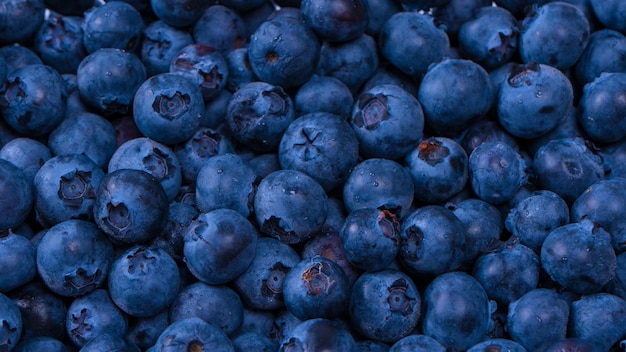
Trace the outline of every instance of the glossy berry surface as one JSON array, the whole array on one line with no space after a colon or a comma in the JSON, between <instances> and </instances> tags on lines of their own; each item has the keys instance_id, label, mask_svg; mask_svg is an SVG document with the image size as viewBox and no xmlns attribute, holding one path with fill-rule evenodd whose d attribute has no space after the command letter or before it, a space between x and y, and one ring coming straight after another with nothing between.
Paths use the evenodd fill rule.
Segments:
<instances>
[{"instance_id":1,"label":"glossy berry surface","mask_svg":"<svg viewBox=\"0 0 626 352\"><path fill-rule=\"evenodd\" d=\"M204 351L489 352L621 351L626 343L623 302L626 297L626 146L623 119L626 6L617 0L222 0L0 0L0 352Z\"/></svg>"},{"instance_id":2,"label":"glossy berry surface","mask_svg":"<svg viewBox=\"0 0 626 352\"><path fill-rule=\"evenodd\" d=\"M106 175L97 191L93 209L95 221L106 234L113 240L119 243L130 244L144 243L154 238L165 222L168 208L167 194L156 178L144 171L129 169L120 169Z\"/></svg>"},{"instance_id":3,"label":"glossy berry surface","mask_svg":"<svg viewBox=\"0 0 626 352\"><path fill-rule=\"evenodd\" d=\"M340 116L328 113L319 112L304 115L293 121L285 131L281 139L278 150L280 166L284 169L291 169L303 172L317 181L326 190L331 190L344 182L350 171L357 163L359 147L357 137L348 123Z\"/></svg>"},{"instance_id":4,"label":"glossy berry surface","mask_svg":"<svg viewBox=\"0 0 626 352\"><path fill-rule=\"evenodd\" d=\"M115 305L131 316L146 317L155 315L172 303L179 289L180 281L180 275L175 261L163 250L156 248L141 246L135 246L121 253L112 264L108 282L108 290Z\"/></svg>"},{"instance_id":5,"label":"glossy berry surface","mask_svg":"<svg viewBox=\"0 0 626 352\"><path fill-rule=\"evenodd\" d=\"M233 210L227 209L217 209L200 215L187 229L185 235L184 254L187 266L192 273L202 281L214 285L227 283L242 274L248 268L254 257L258 235L252 224L242 215Z\"/></svg>"},{"instance_id":6,"label":"glossy berry surface","mask_svg":"<svg viewBox=\"0 0 626 352\"><path fill-rule=\"evenodd\" d=\"M172 73L165 73L151 77L138 87L133 100L133 116L138 129L147 137L166 144L173 144L183 142L191 137L200 124L200 116L204 109L203 98L200 90L193 81L185 76Z\"/></svg>"},{"instance_id":7,"label":"glossy berry surface","mask_svg":"<svg viewBox=\"0 0 626 352\"><path fill-rule=\"evenodd\" d=\"M303 173L295 170L280 170L272 173L262 180L258 187L254 200L254 206L257 224L260 226L261 232L288 244L298 243L307 239L321 229L328 214L325 192L320 184L310 177Z\"/></svg>"},{"instance_id":8,"label":"glossy berry surface","mask_svg":"<svg viewBox=\"0 0 626 352\"><path fill-rule=\"evenodd\" d=\"M50 290L62 296L73 297L85 294L101 287L107 278L113 259L113 247L102 231L92 223L82 220L66 220L50 228L46 233L37 247L37 270L42 280Z\"/></svg>"},{"instance_id":9,"label":"glossy berry surface","mask_svg":"<svg viewBox=\"0 0 626 352\"><path fill-rule=\"evenodd\" d=\"M611 236L603 229L589 220L581 220L583 221L562 226L552 231L544 241L541 251L541 258L542 266L551 277L566 288L576 293L587 294L598 292L615 276L616 256L611 243Z\"/></svg>"},{"instance_id":10,"label":"glossy berry surface","mask_svg":"<svg viewBox=\"0 0 626 352\"><path fill-rule=\"evenodd\" d=\"M395 160L402 158L418 144L423 134L424 124L424 115L421 104L416 98L398 86L390 85L380 85L361 93L356 100L349 120L359 142L359 150L362 155L368 158L383 158Z\"/></svg>"},{"instance_id":11,"label":"glossy berry surface","mask_svg":"<svg viewBox=\"0 0 626 352\"><path fill-rule=\"evenodd\" d=\"M352 287L349 306L352 325L367 337L378 341L393 342L409 335L416 326L421 315L421 296L411 278L401 272L391 269L385 270L362 274Z\"/></svg>"},{"instance_id":12,"label":"glossy berry surface","mask_svg":"<svg viewBox=\"0 0 626 352\"><path fill-rule=\"evenodd\" d=\"M332 261L322 257L304 258L290 270L285 277L283 284L283 295L286 308L301 320L320 318L333 319L345 311L349 298L349 285L348 278L340 267Z\"/></svg>"}]
</instances>

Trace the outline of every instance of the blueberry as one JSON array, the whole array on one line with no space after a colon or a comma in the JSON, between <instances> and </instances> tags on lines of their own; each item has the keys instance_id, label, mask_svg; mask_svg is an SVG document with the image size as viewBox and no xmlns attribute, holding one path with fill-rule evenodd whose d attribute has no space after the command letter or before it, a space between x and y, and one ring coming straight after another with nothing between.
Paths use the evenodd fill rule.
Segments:
<instances>
[{"instance_id":1,"label":"blueberry","mask_svg":"<svg viewBox=\"0 0 626 352\"><path fill-rule=\"evenodd\" d=\"M278 350L279 352L298 351L354 351L356 348L356 344L350 333L338 323L334 321L322 318L317 318L304 321L293 329L282 341Z\"/></svg>"},{"instance_id":2,"label":"blueberry","mask_svg":"<svg viewBox=\"0 0 626 352\"><path fill-rule=\"evenodd\" d=\"M378 40L378 44L382 54L387 60L406 74L415 78L421 78L427 71L430 65L439 61L444 57L450 46L449 38L443 30L437 27L434 20L430 15L413 12L398 12L388 19L381 29Z\"/></svg>"},{"instance_id":3,"label":"blueberry","mask_svg":"<svg viewBox=\"0 0 626 352\"><path fill-rule=\"evenodd\" d=\"M594 13L600 22L609 29L617 30L623 34L626 32L626 25L624 21L626 18L626 10L622 2L614 0L605 1L593 0L589 0Z\"/></svg>"},{"instance_id":4,"label":"blueberry","mask_svg":"<svg viewBox=\"0 0 626 352\"><path fill-rule=\"evenodd\" d=\"M610 143L617 142L626 136L626 125L623 124L623 112L626 105L621 98L621 93L626 87L626 72L616 72L612 73L603 73L592 81L584 86L583 93L579 105L580 113L578 119L584 132L593 140L600 143Z\"/></svg>"},{"instance_id":5,"label":"blueberry","mask_svg":"<svg viewBox=\"0 0 626 352\"><path fill-rule=\"evenodd\" d=\"M561 1L544 4L535 8L522 20L522 28L519 40L519 50L522 61L526 63L531 61L552 66L559 69L566 69L575 65L583 51L589 41L590 31L590 25L583 11L574 5Z\"/></svg>"},{"instance_id":6,"label":"blueberry","mask_svg":"<svg viewBox=\"0 0 626 352\"><path fill-rule=\"evenodd\" d=\"M214 286L200 282L188 285L179 292L169 308L169 321L172 323L193 317L198 317L217 326L225 333L229 335L237 330L241 325L243 321L243 305L237 293L232 289L226 286Z\"/></svg>"},{"instance_id":7,"label":"blueberry","mask_svg":"<svg viewBox=\"0 0 626 352\"><path fill-rule=\"evenodd\" d=\"M4 293L17 288L31 281L36 275L36 248L28 239L20 235L14 234L11 230L0 232L0 266L4 274L0 278L0 292Z\"/></svg>"},{"instance_id":8,"label":"blueberry","mask_svg":"<svg viewBox=\"0 0 626 352\"><path fill-rule=\"evenodd\" d=\"M400 87L393 85L384 84L372 88L360 94L355 102L350 119L350 123L359 142L359 153L366 158L383 158L397 160L402 158L417 146L422 138L424 126L424 116L421 105L418 100Z\"/></svg>"},{"instance_id":9,"label":"blueberry","mask_svg":"<svg viewBox=\"0 0 626 352\"><path fill-rule=\"evenodd\" d=\"M225 56L228 52L245 46L246 44L248 35L246 26L240 15L225 4L222 5L216 4L208 7L203 11L197 21L193 24L192 33L196 43L208 45Z\"/></svg>"},{"instance_id":10,"label":"blueberry","mask_svg":"<svg viewBox=\"0 0 626 352\"><path fill-rule=\"evenodd\" d=\"M223 154L234 153L234 148L228 137L219 131L210 128L202 127L195 131L194 135L183 144L175 148L176 156L181 164L183 180L190 183L195 183L200 170L208 160L214 156Z\"/></svg>"},{"instance_id":11,"label":"blueberry","mask_svg":"<svg viewBox=\"0 0 626 352\"><path fill-rule=\"evenodd\" d=\"M140 49L140 57L146 69L148 76L169 72L170 64L177 53L187 46L193 43L193 38L190 33L182 29L171 26L160 20L156 20L145 27L143 34L143 38Z\"/></svg>"},{"instance_id":12,"label":"blueberry","mask_svg":"<svg viewBox=\"0 0 626 352\"><path fill-rule=\"evenodd\" d=\"M93 220L93 208L96 201L96 192L105 176L101 168L93 162L90 158L83 154L69 154L54 157L45 162L34 177L35 193L35 207L39 222L45 225L53 225L65 220L72 219Z\"/></svg>"},{"instance_id":13,"label":"blueberry","mask_svg":"<svg viewBox=\"0 0 626 352\"><path fill-rule=\"evenodd\" d=\"M492 352L490 351L498 352L502 351L513 352L526 352L526 350L523 346L516 342L508 339L501 338L492 339L486 340L475 345L469 348L466 352Z\"/></svg>"},{"instance_id":14,"label":"blueberry","mask_svg":"<svg viewBox=\"0 0 626 352\"><path fill-rule=\"evenodd\" d=\"M27 339L38 336L45 336L59 340L64 340L66 333L65 321L66 321L67 306L63 298L49 290L41 280L36 279L10 292L8 295L18 306L22 319L23 327L21 335L23 339Z\"/></svg>"},{"instance_id":15,"label":"blueberry","mask_svg":"<svg viewBox=\"0 0 626 352\"><path fill-rule=\"evenodd\" d=\"M488 299L484 289L479 282L466 273L460 272L450 272L439 276L429 284L424 294L425 308L423 322L423 328L424 334L433 338L446 347L459 349L466 349L481 341L488 329L489 315Z\"/></svg>"},{"instance_id":16,"label":"blueberry","mask_svg":"<svg viewBox=\"0 0 626 352\"><path fill-rule=\"evenodd\" d=\"M381 60L376 71L363 85L361 89L361 93L367 91L379 85L388 84L397 86L403 89L416 98L418 94L418 87L417 82L410 77L406 75L397 68L386 61Z\"/></svg>"},{"instance_id":17,"label":"blueberry","mask_svg":"<svg viewBox=\"0 0 626 352\"><path fill-rule=\"evenodd\" d=\"M353 102L353 97L349 88L340 80L334 77L313 75L309 80L299 88L294 98L295 111L300 115L317 112L326 112L345 117L349 116Z\"/></svg>"},{"instance_id":18,"label":"blueberry","mask_svg":"<svg viewBox=\"0 0 626 352\"><path fill-rule=\"evenodd\" d=\"M420 201L431 203L438 203L449 198L463 189L468 181L468 157L465 151L458 143L451 139L443 137L430 137L421 141L418 146L409 153L406 157L407 168L414 184L414 198Z\"/></svg>"},{"instance_id":19,"label":"blueberry","mask_svg":"<svg viewBox=\"0 0 626 352\"><path fill-rule=\"evenodd\" d=\"M324 42L321 47L320 52L320 57L316 71L318 75L333 77L338 79L344 83L352 92L356 92L377 70L379 63L379 59L375 40L367 34L363 34L354 39L347 42L336 43L334 42Z\"/></svg>"},{"instance_id":20,"label":"blueberry","mask_svg":"<svg viewBox=\"0 0 626 352\"><path fill-rule=\"evenodd\" d=\"M390 348L390 346L382 342L373 340L361 340L357 341L357 347L359 351L366 352L388 352Z\"/></svg>"},{"instance_id":21,"label":"blueberry","mask_svg":"<svg viewBox=\"0 0 626 352\"><path fill-rule=\"evenodd\" d=\"M610 347L622 339L626 333L625 329L626 309L626 302L619 297L606 293L597 293L584 296L580 299L572 303L570 317L570 328L569 332L572 337L577 337L585 340L595 346L599 350L608 351Z\"/></svg>"},{"instance_id":22,"label":"blueberry","mask_svg":"<svg viewBox=\"0 0 626 352\"><path fill-rule=\"evenodd\" d=\"M368 23L369 15L368 9L366 1L360 0L303 0L301 4L300 10L306 22L316 33L322 41L337 42L345 42L356 38L365 32Z\"/></svg>"},{"instance_id":23,"label":"blueberry","mask_svg":"<svg viewBox=\"0 0 626 352\"><path fill-rule=\"evenodd\" d=\"M34 64L38 64L43 65L43 62L39 56L31 49L18 43L15 43L11 45L6 45L0 48L0 54L3 58L6 66L6 74L5 79L10 74L16 70L24 66Z\"/></svg>"},{"instance_id":24,"label":"blueberry","mask_svg":"<svg viewBox=\"0 0 626 352\"><path fill-rule=\"evenodd\" d=\"M230 335L234 342L234 338L250 333L259 337L260 341L258 341L264 343L265 338L269 338L272 343L277 345L277 341L275 340L276 334L276 330L275 321L278 311L264 311L251 309L243 305L243 319L239 328L234 333ZM247 337L245 340L249 340Z\"/></svg>"},{"instance_id":25,"label":"blueberry","mask_svg":"<svg viewBox=\"0 0 626 352\"><path fill-rule=\"evenodd\" d=\"M146 71L140 59L134 54L113 48L102 48L86 56L81 62L76 72L78 88L82 99L91 106L108 115L128 113L131 109L131 104L137 90L146 79Z\"/></svg>"},{"instance_id":26,"label":"blueberry","mask_svg":"<svg viewBox=\"0 0 626 352\"><path fill-rule=\"evenodd\" d=\"M148 78L137 90L134 98L133 109L133 116L138 129L146 136L152 139L165 144L173 144L183 142L191 137L200 124L200 117L204 109L203 100L200 89L187 77L172 73L164 73Z\"/></svg>"},{"instance_id":27,"label":"blueberry","mask_svg":"<svg viewBox=\"0 0 626 352\"><path fill-rule=\"evenodd\" d=\"M573 107L561 120L554 129L550 130L549 132L531 140L529 142L524 149L527 152L533 156L540 147L552 140L564 138L587 138L578 121L579 109Z\"/></svg>"},{"instance_id":28,"label":"blueberry","mask_svg":"<svg viewBox=\"0 0 626 352\"><path fill-rule=\"evenodd\" d=\"M519 202L507 215L505 225L508 231L519 239L521 243L538 252L543 242L550 232L558 227L568 224L570 219L568 205L563 199L553 192L545 190L540 190L533 193Z\"/></svg>"},{"instance_id":29,"label":"blueberry","mask_svg":"<svg viewBox=\"0 0 626 352\"><path fill-rule=\"evenodd\" d=\"M226 116L228 103L233 94L229 91L223 89L218 96L211 100L205 103L205 108L204 112L201 117L200 126L215 129L219 129L227 125L222 123L226 121ZM226 132L225 128L223 132Z\"/></svg>"},{"instance_id":30,"label":"blueberry","mask_svg":"<svg viewBox=\"0 0 626 352\"><path fill-rule=\"evenodd\" d=\"M201 211L206 212L222 208L226 208L234 210L240 214L247 217L252 213L255 194L258 183L258 178L250 166L245 163L239 155L233 154L224 154L212 157L207 160L199 171L196 181L196 202L197 206Z\"/></svg>"},{"instance_id":31,"label":"blueberry","mask_svg":"<svg viewBox=\"0 0 626 352\"><path fill-rule=\"evenodd\" d=\"M65 84L60 74L49 66L33 64L18 69L9 74L0 89L0 109L6 122L19 133L34 137L45 135L57 126L65 116L67 98L68 92Z\"/></svg>"},{"instance_id":32,"label":"blueberry","mask_svg":"<svg viewBox=\"0 0 626 352\"><path fill-rule=\"evenodd\" d=\"M493 141L481 144L472 151L469 157L469 167L470 183L473 190L479 198L492 204L499 204L510 200L515 194L527 181L526 162L518 152L507 144Z\"/></svg>"},{"instance_id":33,"label":"blueberry","mask_svg":"<svg viewBox=\"0 0 626 352\"><path fill-rule=\"evenodd\" d=\"M612 244L615 251L619 253L624 251L625 247L624 231L626 224L623 220L622 209L621 203L625 200L626 195L624 187L626 180L619 178L597 181L581 194L573 203L571 209L572 221L577 222L587 219L592 221L602 227L611 234Z\"/></svg>"},{"instance_id":34,"label":"blueberry","mask_svg":"<svg viewBox=\"0 0 626 352\"><path fill-rule=\"evenodd\" d=\"M534 289L526 293L517 300L510 303L507 321L507 328L512 337L530 351L536 351L541 347L551 343L566 338L568 319L570 312L570 308L566 301L562 298L554 291L547 289Z\"/></svg>"},{"instance_id":35,"label":"blueberry","mask_svg":"<svg viewBox=\"0 0 626 352\"><path fill-rule=\"evenodd\" d=\"M608 29L602 29L592 32L588 43L575 67L575 77L580 85L584 85L591 82L603 72L626 72L626 42L626 38L622 33Z\"/></svg>"},{"instance_id":36,"label":"blueberry","mask_svg":"<svg viewBox=\"0 0 626 352\"><path fill-rule=\"evenodd\" d=\"M555 127L566 115L571 107L573 98L573 89L570 81L563 73L551 66L531 62L525 65L513 66L507 79L500 86L497 104L498 118L505 130L515 136L522 138L536 138L548 132Z\"/></svg>"},{"instance_id":37,"label":"blueberry","mask_svg":"<svg viewBox=\"0 0 626 352\"><path fill-rule=\"evenodd\" d=\"M197 278L206 283L215 285L224 284L234 279L245 272L253 260L256 248L258 233L252 224L242 215L234 210L228 209L216 209L200 215L187 227L185 234L184 252L185 262L188 268Z\"/></svg>"},{"instance_id":38,"label":"blueberry","mask_svg":"<svg viewBox=\"0 0 626 352\"><path fill-rule=\"evenodd\" d=\"M248 83L258 80L253 71L249 60L247 48L239 48L231 51L224 57L226 58L229 75L229 79L226 83L228 89L233 92L238 90L242 86Z\"/></svg>"},{"instance_id":39,"label":"blueberry","mask_svg":"<svg viewBox=\"0 0 626 352\"><path fill-rule=\"evenodd\" d=\"M0 158L10 162L22 170L24 177L32 183L35 178L35 175L41 166L52 157L50 151L46 145L34 139L23 137L18 137L11 140L0 148Z\"/></svg>"},{"instance_id":40,"label":"blueberry","mask_svg":"<svg viewBox=\"0 0 626 352\"><path fill-rule=\"evenodd\" d=\"M24 222L29 214L33 204L33 194L32 183L27 179L23 171L7 160L0 159L0 211L3 215L0 221L0 230L4 230L17 227Z\"/></svg>"},{"instance_id":41,"label":"blueberry","mask_svg":"<svg viewBox=\"0 0 626 352\"><path fill-rule=\"evenodd\" d=\"M67 117L48 135L48 146L53 155L85 154L99 167L104 168L113 154L116 150L117 145L115 130L111 122L99 115L87 112L78 112L73 115Z\"/></svg>"},{"instance_id":42,"label":"blueberry","mask_svg":"<svg viewBox=\"0 0 626 352\"><path fill-rule=\"evenodd\" d=\"M286 308L297 317L303 320L318 318L332 319L344 313L350 297L349 284L348 278L340 267L330 260L322 257L314 257L312 258L304 258L287 272L283 284L283 295Z\"/></svg>"},{"instance_id":43,"label":"blueberry","mask_svg":"<svg viewBox=\"0 0 626 352\"><path fill-rule=\"evenodd\" d=\"M83 44L83 30L80 25L82 21L80 17L73 17L56 14L52 14L46 18L34 39L34 49L39 55L44 63L54 68L60 73L75 73L81 61L88 54Z\"/></svg>"},{"instance_id":44,"label":"blueberry","mask_svg":"<svg viewBox=\"0 0 626 352\"><path fill-rule=\"evenodd\" d=\"M365 271L375 271L383 269L392 263L395 259L399 250L400 234L400 221L394 212L381 208L361 208L351 211L348 215L340 232L340 236L346 257L351 263Z\"/></svg>"},{"instance_id":45,"label":"blueberry","mask_svg":"<svg viewBox=\"0 0 626 352\"><path fill-rule=\"evenodd\" d=\"M492 7L492 2L488 0L450 0L445 4L434 9L433 13L438 22L445 26L446 33L450 36L457 35L462 25L473 17L475 13L479 12L481 7Z\"/></svg>"},{"instance_id":46,"label":"blueberry","mask_svg":"<svg viewBox=\"0 0 626 352\"><path fill-rule=\"evenodd\" d=\"M60 341L51 337L39 336L41 337L23 338L16 347L14 351L19 352L35 352L39 351L58 352L69 352L69 349Z\"/></svg>"},{"instance_id":47,"label":"blueberry","mask_svg":"<svg viewBox=\"0 0 626 352\"><path fill-rule=\"evenodd\" d=\"M290 169L302 172L313 178L327 191L337 187L346 179L351 169L357 164L359 146L357 138L351 127L342 117L330 113L318 112L304 115L293 121L285 131L281 139L278 150L280 164L283 169Z\"/></svg>"},{"instance_id":48,"label":"blueberry","mask_svg":"<svg viewBox=\"0 0 626 352\"><path fill-rule=\"evenodd\" d=\"M253 332L249 332L237 336L236 338L232 339L233 347L234 345L235 352L255 351L262 352L275 352L277 349L277 344L269 338L265 336L258 333Z\"/></svg>"},{"instance_id":49,"label":"blueberry","mask_svg":"<svg viewBox=\"0 0 626 352\"><path fill-rule=\"evenodd\" d=\"M262 233L278 239L284 243L291 244L302 242L320 231L328 214L327 197L321 185L312 178L301 172L294 170L280 170L272 173L262 180L258 187L254 200L255 217Z\"/></svg>"},{"instance_id":50,"label":"blueberry","mask_svg":"<svg viewBox=\"0 0 626 352\"><path fill-rule=\"evenodd\" d=\"M621 253L616 256L616 263L615 276L609 283L605 288L605 291L621 298L624 299L626 298L626 284L625 286L626 278L626 274L624 269L626 268L625 262L626 258L626 254Z\"/></svg>"},{"instance_id":51,"label":"blueberry","mask_svg":"<svg viewBox=\"0 0 626 352\"><path fill-rule=\"evenodd\" d=\"M106 175L96 193L96 198L93 210L96 224L115 242L121 244L134 244L145 243L155 238L159 231L164 225L167 218L168 204L167 195L158 180L151 175L144 171L129 169L119 169Z\"/></svg>"},{"instance_id":52,"label":"blueberry","mask_svg":"<svg viewBox=\"0 0 626 352\"><path fill-rule=\"evenodd\" d=\"M465 56L482 65L487 69L493 69L498 67L509 61L517 51L519 29L517 21L513 15L504 8L498 7L488 6L476 9L476 13L467 21L463 23L459 29L459 49L463 52Z\"/></svg>"},{"instance_id":53,"label":"blueberry","mask_svg":"<svg viewBox=\"0 0 626 352\"><path fill-rule=\"evenodd\" d=\"M122 1L110 1L105 3L101 6L92 8L92 10L85 13L85 19L83 25L83 43L88 52L92 53L101 48L113 48L131 52L136 50L140 44L142 34L144 27L141 15L134 7L127 3Z\"/></svg>"},{"instance_id":54,"label":"blueberry","mask_svg":"<svg viewBox=\"0 0 626 352\"><path fill-rule=\"evenodd\" d=\"M465 259L465 263L473 263L476 258L481 254L495 241L499 239L503 231L504 225L502 221L500 213L496 207L482 200L474 198L469 198L456 203L449 203L445 206L451 210L458 219L464 224L466 232Z\"/></svg>"},{"instance_id":55,"label":"blueberry","mask_svg":"<svg viewBox=\"0 0 626 352\"><path fill-rule=\"evenodd\" d=\"M372 158L361 161L353 168L343 185L343 200L346 210L350 212L362 208L378 208L383 207L393 212L401 218L407 215L410 211L414 196L414 184L411 178L410 172L400 164L392 160L377 158Z\"/></svg>"},{"instance_id":56,"label":"blueberry","mask_svg":"<svg viewBox=\"0 0 626 352\"><path fill-rule=\"evenodd\" d=\"M210 6L211 2L207 0L151 0L150 3L154 14L162 21L168 25L178 28L183 28L192 25L202 16L202 12L208 7Z\"/></svg>"},{"instance_id":57,"label":"blueberry","mask_svg":"<svg viewBox=\"0 0 626 352\"><path fill-rule=\"evenodd\" d=\"M213 324L196 317L192 317L171 323L162 333L159 337L154 347L154 352L160 352L184 350L189 351L204 351L227 352L234 352L234 348L228 336L217 326Z\"/></svg>"},{"instance_id":58,"label":"blueberry","mask_svg":"<svg viewBox=\"0 0 626 352\"><path fill-rule=\"evenodd\" d=\"M0 293L0 331L2 336L2 340L0 340L0 348L8 352L13 351L20 340L23 326L23 322L18 305L4 294Z\"/></svg>"},{"instance_id":59,"label":"blueberry","mask_svg":"<svg viewBox=\"0 0 626 352\"><path fill-rule=\"evenodd\" d=\"M180 276L176 262L162 249L144 246L135 246L122 252L112 264L108 279L108 289L113 302L124 312L131 316L142 317L152 316L167 308L174 300L179 290L180 282Z\"/></svg>"},{"instance_id":60,"label":"blueberry","mask_svg":"<svg viewBox=\"0 0 626 352\"><path fill-rule=\"evenodd\" d=\"M602 148L598 152L602 159L607 179L608 178L626 177L626 171L624 170L626 155L626 144L623 140L619 142L613 143Z\"/></svg>"},{"instance_id":61,"label":"blueberry","mask_svg":"<svg viewBox=\"0 0 626 352\"><path fill-rule=\"evenodd\" d=\"M584 339L572 337L563 339L552 344L541 352L561 352L565 351L588 352L599 352L603 350L596 346L592 343Z\"/></svg>"},{"instance_id":62,"label":"blueberry","mask_svg":"<svg viewBox=\"0 0 626 352\"><path fill-rule=\"evenodd\" d=\"M66 220L51 227L45 234L37 247L36 260L39 275L48 288L55 293L67 297L76 297L93 291L101 286L107 278L113 259L113 247L104 234L93 223L81 220Z\"/></svg>"},{"instance_id":63,"label":"blueberry","mask_svg":"<svg viewBox=\"0 0 626 352\"><path fill-rule=\"evenodd\" d=\"M349 261L344 250L339 232L340 229L333 229L328 231L325 231L308 240L304 245L302 251L302 258L312 258L318 256L323 257L332 261L341 267L348 278L351 287L353 283L354 283L363 271Z\"/></svg>"},{"instance_id":64,"label":"blueberry","mask_svg":"<svg viewBox=\"0 0 626 352\"><path fill-rule=\"evenodd\" d=\"M9 0L0 7L0 44L28 41L32 39L44 20L46 7L43 0Z\"/></svg>"},{"instance_id":65,"label":"blueberry","mask_svg":"<svg viewBox=\"0 0 626 352\"><path fill-rule=\"evenodd\" d=\"M174 199L182 184L182 173L181 166L176 154L167 146L149 138L143 137L139 137L128 141L119 146L114 152L108 163L108 173L121 169L131 169L144 171L157 179L166 193L169 200Z\"/></svg>"},{"instance_id":66,"label":"blueberry","mask_svg":"<svg viewBox=\"0 0 626 352\"><path fill-rule=\"evenodd\" d=\"M541 264L544 270L558 283L570 291L581 294L589 294L599 292L615 276L616 264L616 255L611 244L611 235L599 226L587 218L577 223L572 223L556 228L546 238L541 249Z\"/></svg>"},{"instance_id":67,"label":"blueberry","mask_svg":"<svg viewBox=\"0 0 626 352\"><path fill-rule=\"evenodd\" d=\"M592 184L604 178L604 171L601 157L581 138L563 138L552 140L541 146L534 155L533 168L537 178L538 187L552 191L569 203L573 202L580 195Z\"/></svg>"},{"instance_id":68,"label":"blueberry","mask_svg":"<svg viewBox=\"0 0 626 352\"><path fill-rule=\"evenodd\" d=\"M403 221L401 230L399 259L409 271L421 276L436 276L459 268L464 260L464 248L466 239L465 226L452 212L443 206L429 205L417 209L408 215Z\"/></svg>"},{"instance_id":69,"label":"blueberry","mask_svg":"<svg viewBox=\"0 0 626 352\"><path fill-rule=\"evenodd\" d=\"M401 339L394 343L389 350L389 352L442 352L447 351L445 347L435 339L431 337L426 335L416 334L412 334Z\"/></svg>"},{"instance_id":70,"label":"blueberry","mask_svg":"<svg viewBox=\"0 0 626 352\"><path fill-rule=\"evenodd\" d=\"M248 160L248 164L253 170L256 175L261 178L264 178L268 175L273 172L281 169L279 158L277 153L264 153L254 156L252 159Z\"/></svg>"},{"instance_id":71,"label":"blueberry","mask_svg":"<svg viewBox=\"0 0 626 352\"><path fill-rule=\"evenodd\" d=\"M226 121L235 139L256 151L264 152L277 150L283 133L295 118L295 113L292 99L281 87L263 82L251 82L243 86L232 95L228 102L226 114Z\"/></svg>"},{"instance_id":72,"label":"blueberry","mask_svg":"<svg viewBox=\"0 0 626 352\"><path fill-rule=\"evenodd\" d=\"M98 289L83 296L78 297L73 300L68 309L66 319L66 328L68 336L71 342L78 347L82 347L92 339L101 334L107 333L123 337L127 329L127 319L120 309L114 304L106 290L102 289Z\"/></svg>"},{"instance_id":73,"label":"blueberry","mask_svg":"<svg viewBox=\"0 0 626 352\"><path fill-rule=\"evenodd\" d=\"M402 272L390 269L380 271L363 273L352 287L349 305L350 318L353 326L366 337L372 339L389 343L393 343L409 335L418 324L421 313L421 297L412 279Z\"/></svg>"},{"instance_id":74,"label":"blueberry","mask_svg":"<svg viewBox=\"0 0 626 352\"><path fill-rule=\"evenodd\" d=\"M300 20L292 17L280 16L262 23L251 36L248 48L249 61L256 76L262 81L285 88L297 87L305 83L313 74L320 55L320 45L313 31L304 23Z\"/></svg>"},{"instance_id":75,"label":"blueberry","mask_svg":"<svg viewBox=\"0 0 626 352\"><path fill-rule=\"evenodd\" d=\"M284 307L283 298L283 284L285 277L292 267L300 262L300 257L296 251L290 246L272 238L263 237L258 239L254 256L251 263L245 272L236 278L233 282L234 287L239 294L243 302L248 306L255 309L266 310L272 310Z\"/></svg>"},{"instance_id":76,"label":"blueberry","mask_svg":"<svg viewBox=\"0 0 626 352\"><path fill-rule=\"evenodd\" d=\"M377 38L385 22L396 13L401 11L401 6L396 1L390 0L365 0L367 12L368 20L367 26L365 32L375 38Z\"/></svg>"},{"instance_id":77,"label":"blueberry","mask_svg":"<svg viewBox=\"0 0 626 352\"><path fill-rule=\"evenodd\" d=\"M95 337L83 346L80 351L83 352L115 351L134 352L140 352L140 349L133 343L129 341L125 338L121 336L113 334L104 333L99 335Z\"/></svg>"},{"instance_id":78,"label":"blueberry","mask_svg":"<svg viewBox=\"0 0 626 352\"><path fill-rule=\"evenodd\" d=\"M539 280L540 272L540 265L539 256L529 248L514 241L505 243L489 252L478 257L474 263L472 275L484 288L489 298L494 300L500 305L505 307L522 296L527 292L536 288Z\"/></svg>"},{"instance_id":79,"label":"blueberry","mask_svg":"<svg viewBox=\"0 0 626 352\"><path fill-rule=\"evenodd\" d=\"M168 318L169 314L167 309L162 311L162 312L150 317L144 318L129 319L129 326L125 337L144 351L155 344L160 334L166 329L169 324Z\"/></svg>"},{"instance_id":80,"label":"blueberry","mask_svg":"<svg viewBox=\"0 0 626 352\"><path fill-rule=\"evenodd\" d=\"M221 53L211 46L204 44L195 43L182 48L174 57L171 62L169 71L184 76L200 88L204 100L210 100L216 97L226 86L229 76L228 64L225 58ZM195 108L197 103L191 102L190 105ZM170 85L166 82L165 86Z\"/></svg>"},{"instance_id":81,"label":"blueberry","mask_svg":"<svg viewBox=\"0 0 626 352\"><path fill-rule=\"evenodd\" d=\"M294 328L303 322L289 311L285 309L278 311L278 312L274 321L273 339L278 343L280 343L286 337L290 335Z\"/></svg>"}]
</instances>

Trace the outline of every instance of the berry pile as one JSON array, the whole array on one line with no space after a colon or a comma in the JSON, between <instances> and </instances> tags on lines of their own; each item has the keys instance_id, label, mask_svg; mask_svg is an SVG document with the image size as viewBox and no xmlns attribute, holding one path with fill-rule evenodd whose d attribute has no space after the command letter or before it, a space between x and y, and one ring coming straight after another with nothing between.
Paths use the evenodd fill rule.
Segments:
<instances>
[{"instance_id":1,"label":"berry pile","mask_svg":"<svg viewBox=\"0 0 626 352\"><path fill-rule=\"evenodd\" d=\"M626 340L626 6L622 0L193 0L0 0L0 352L332 351L514 351L621 351Z\"/></svg>"}]
</instances>

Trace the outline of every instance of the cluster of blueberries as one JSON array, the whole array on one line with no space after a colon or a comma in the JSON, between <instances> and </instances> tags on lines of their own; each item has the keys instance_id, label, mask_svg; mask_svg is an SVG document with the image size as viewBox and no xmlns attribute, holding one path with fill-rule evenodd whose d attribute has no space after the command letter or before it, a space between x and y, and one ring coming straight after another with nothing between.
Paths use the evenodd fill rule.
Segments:
<instances>
[{"instance_id":1,"label":"cluster of blueberries","mask_svg":"<svg viewBox=\"0 0 626 352\"><path fill-rule=\"evenodd\" d=\"M194 0L0 0L0 352L202 351L362 352L529 351L622 351L626 342L626 8L623 0Z\"/></svg>"}]
</instances>

